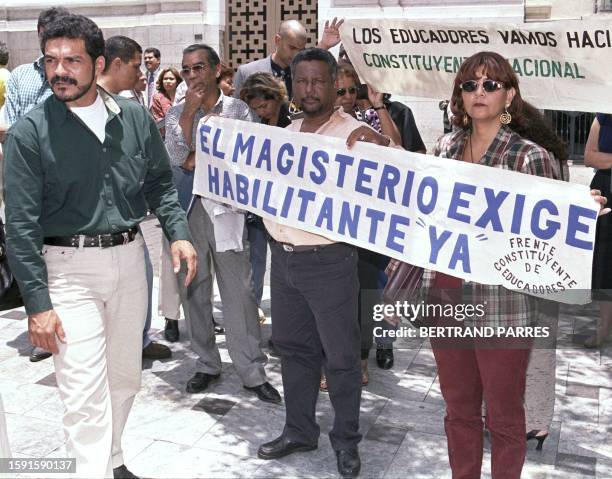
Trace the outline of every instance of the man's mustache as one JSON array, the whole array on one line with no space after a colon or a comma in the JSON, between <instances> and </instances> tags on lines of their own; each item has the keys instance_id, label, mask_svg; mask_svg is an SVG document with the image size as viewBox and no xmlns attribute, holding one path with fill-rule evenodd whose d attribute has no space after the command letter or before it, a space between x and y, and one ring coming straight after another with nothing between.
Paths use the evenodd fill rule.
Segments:
<instances>
[{"instance_id":1,"label":"man's mustache","mask_svg":"<svg viewBox=\"0 0 612 479\"><path fill-rule=\"evenodd\" d=\"M64 76L55 76L49 81L52 86L59 82L68 84L77 85L77 81L70 77Z\"/></svg>"}]
</instances>

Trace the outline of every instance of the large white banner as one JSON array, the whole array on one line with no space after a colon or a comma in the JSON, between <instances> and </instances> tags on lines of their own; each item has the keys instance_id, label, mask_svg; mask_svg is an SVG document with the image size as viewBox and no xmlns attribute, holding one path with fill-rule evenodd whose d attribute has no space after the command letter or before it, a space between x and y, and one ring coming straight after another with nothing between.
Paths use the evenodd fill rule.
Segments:
<instances>
[{"instance_id":1,"label":"large white banner","mask_svg":"<svg viewBox=\"0 0 612 479\"><path fill-rule=\"evenodd\" d=\"M523 97L539 108L546 109L612 113L612 33L610 21L588 20L517 24L487 24L483 26L412 22L400 19L382 19L378 20L346 20L341 28L342 42L362 81L372 84L380 91L403 95L449 100L457 70L464 59L480 51L495 51L508 59L518 76Z\"/></svg>"},{"instance_id":2,"label":"large white banner","mask_svg":"<svg viewBox=\"0 0 612 479\"><path fill-rule=\"evenodd\" d=\"M362 247L417 265L481 283L496 284L531 293L553 294L575 289L590 289L593 244L598 207L590 196L588 187L504 170L358 142L350 151L342 139L313 134L297 133L259 124L213 117L206 122L202 121L198 128L194 193L255 213L266 219Z\"/></svg>"}]
</instances>

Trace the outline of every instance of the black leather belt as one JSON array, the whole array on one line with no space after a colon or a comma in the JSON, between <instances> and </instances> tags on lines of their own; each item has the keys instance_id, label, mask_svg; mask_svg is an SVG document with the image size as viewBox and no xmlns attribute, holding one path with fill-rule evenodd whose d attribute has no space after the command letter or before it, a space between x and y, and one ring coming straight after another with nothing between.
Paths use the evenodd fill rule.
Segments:
<instances>
[{"instance_id":1,"label":"black leather belt","mask_svg":"<svg viewBox=\"0 0 612 479\"><path fill-rule=\"evenodd\" d=\"M138 227L133 227L126 231L114 233L95 235L77 235L61 237L44 237L43 243L47 245L69 247L78 247L82 245L84 247L93 247L106 248L129 243L135 239L139 231Z\"/></svg>"},{"instance_id":2,"label":"black leather belt","mask_svg":"<svg viewBox=\"0 0 612 479\"><path fill-rule=\"evenodd\" d=\"M304 252L313 252L318 251L329 246L331 246L336 243L334 243L319 245L294 245L277 241L272 238L271 242L277 245L287 252L297 252L295 253Z\"/></svg>"}]
</instances>

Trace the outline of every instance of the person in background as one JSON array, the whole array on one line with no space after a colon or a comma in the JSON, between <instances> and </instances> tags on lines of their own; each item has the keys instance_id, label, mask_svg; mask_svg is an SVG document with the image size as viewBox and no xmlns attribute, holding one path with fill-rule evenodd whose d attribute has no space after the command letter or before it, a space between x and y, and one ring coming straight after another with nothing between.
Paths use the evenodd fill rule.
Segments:
<instances>
[{"instance_id":1,"label":"person in background","mask_svg":"<svg viewBox=\"0 0 612 479\"><path fill-rule=\"evenodd\" d=\"M105 66L103 71L98 77L98 84L108 92L117 95L137 101L143 105L134 86L138 84L144 86L144 76L140 68L142 60L142 48L135 40L124 36L114 36L107 39L105 43ZM153 266L150 259L149 250L145 242L144 250L148 292L148 301L147 314L143 334L143 347L142 352L143 358L152 360L170 358L172 353L168 346L152 340L149 334L152 318Z\"/></svg>"},{"instance_id":2,"label":"person in background","mask_svg":"<svg viewBox=\"0 0 612 479\"><path fill-rule=\"evenodd\" d=\"M177 69L173 67L162 69L157 81L157 88L158 92L154 94L151 107L151 113L153 117L158 124L163 121L168 110L174 103L177 88L183 81ZM164 135L164 130L162 126L162 138Z\"/></svg>"},{"instance_id":3,"label":"person in background","mask_svg":"<svg viewBox=\"0 0 612 479\"><path fill-rule=\"evenodd\" d=\"M0 108L4 107L5 99L6 84L10 76L10 72L7 68L9 60L9 51L7 46L4 42L0 41Z\"/></svg>"},{"instance_id":4,"label":"person in background","mask_svg":"<svg viewBox=\"0 0 612 479\"><path fill-rule=\"evenodd\" d=\"M225 96L234 96L235 89L233 81L234 75L234 70L223 63L221 63L220 75L218 81L219 87Z\"/></svg>"},{"instance_id":5,"label":"person in background","mask_svg":"<svg viewBox=\"0 0 612 479\"><path fill-rule=\"evenodd\" d=\"M597 348L610 339L612 327L612 220L609 215L599 218L597 228L593 261L593 276L592 280L593 298L599 301L600 315L595 334L586 339L584 346L588 348ZM612 200L611 185L612 151L612 115L598 113L593 121L585 149L584 164L597 170L591 182L591 187L602 191L609 201Z\"/></svg>"},{"instance_id":6,"label":"person in background","mask_svg":"<svg viewBox=\"0 0 612 479\"><path fill-rule=\"evenodd\" d=\"M149 110L152 106L153 95L157 92L157 83L159 75L161 71L161 53L159 49L153 47L149 47L144 50L143 58L146 70L145 77L145 88L142 93L144 104Z\"/></svg>"},{"instance_id":7,"label":"person in background","mask_svg":"<svg viewBox=\"0 0 612 479\"><path fill-rule=\"evenodd\" d=\"M378 292L383 290L386 279L384 272L389 260L387 256L362 248L357 248L358 256L358 271L360 286L360 303L358 319L361 326L361 355L362 385L366 386L369 382L368 359L373 340L373 319L371 313L375 304L380 300ZM341 60L338 64L338 74L336 80L336 107L341 107L347 113L361 121L365 121L364 117L360 115L356 106L357 94L360 82L356 72L351 64ZM395 145L401 144L401 136L389 113L383 105L383 95L367 85L368 96L377 109L372 110L378 120L376 124L370 124L376 131L390 137ZM393 358L392 341L383 342L383 338L377 338L377 362L381 368L388 369L393 366ZM321 391L327 391L326 375L322 375L320 387ZM380 351L385 354L385 362L380 364ZM382 327L388 327L386 321Z\"/></svg>"},{"instance_id":8,"label":"person in background","mask_svg":"<svg viewBox=\"0 0 612 479\"><path fill-rule=\"evenodd\" d=\"M284 128L291 123L289 113L287 93L283 83L268 73L259 72L249 76L244 83L240 92L240 97L257 115L263 124ZM268 248L267 235L261 217L249 212L247 219L248 236L251 247L252 283L254 292L259 308L260 321L265 321L265 316L261 307ZM273 344L269 347L273 351Z\"/></svg>"}]
</instances>

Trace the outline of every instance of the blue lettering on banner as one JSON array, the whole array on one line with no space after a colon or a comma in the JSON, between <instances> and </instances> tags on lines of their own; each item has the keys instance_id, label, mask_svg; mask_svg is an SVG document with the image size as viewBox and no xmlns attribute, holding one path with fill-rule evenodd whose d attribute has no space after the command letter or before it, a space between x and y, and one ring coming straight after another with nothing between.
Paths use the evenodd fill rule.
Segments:
<instances>
[{"instance_id":1,"label":"blue lettering on banner","mask_svg":"<svg viewBox=\"0 0 612 479\"><path fill-rule=\"evenodd\" d=\"M222 196L229 199L234 200L234 196L231 182L229 173L228 172L224 172L223 179L223 185Z\"/></svg>"},{"instance_id":2,"label":"blue lettering on banner","mask_svg":"<svg viewBox=\"0 0 612 479\"><path fill-rule=\"evenodd\" d=\"M245 176L241 174L236 174L236 200L239 204L247 206L249 202L248 187L249 189L249 179Z\"/></svg>"},{"instance_id":3,"label":"blue lettering on banner","mask_svg":"<svg viewBox=\"0 0 612 479\"><path fill-rule=\"evenodd\" d=\"M218 168L214 167L210 164L207 165L208 171L208 177L209 187L208 185L209 192L216 194L214 195L219 195L219 172Z\"/></svg>"},{"instance_id":4,"label":"blue lettering on banner","mask_svg":"<svg viewBox=\"0 0 612 479\"><path fill-rule=\"evenodd\" d=\"M253 182L253 189L251 205L256 208L258 207L257 204L257 200L258 198L261 181L260 179L255 179Z\"/></svg>"},{"instance_id":5,"label":"blue lettering on banner","mask_svg":"<svg viewBox=\"0 0 612 479\"><path fill-rule=\"evenodd\" d=\"M303 146L301 150L298 165L297 175L299 178L303 178L304 176L305 163L308 152L308 148L307 147Z\"/></svg>"},{"instance_id":6,"label":"blue lettering on banner","mask_svg":"<svg viewBox=\"0 0 612 479\"><path fill-rule=\"evenodd\" d=\"M324 183L326 178L326 170L322 163L329 164L329 156L326 151L320 150L316 150L312 156L312 164L314 168L318 171L318 175L314 172L310 172L310 178L315 184L320 185Z\"/></svg>"},{"instance_id":7,"label":"blue lettering on banner","mask_svg":"<svg viewBox=\"0 0 612 479\"><path fill-rule=\"evenodd\" d=\"M348 155L340 154L335 155L335 160L338 164L338 170L337 187L343 187L345 178L346 170L347 166L353 165L354 161L354 157Z\"/></svg>"},{"instance_id":8,"label":"blue lettering on banner","mask_svg":"<svg viewBox=\"0 0 612 479\"><path fill-rule=\"evenodd\" d=\"M362 159L359 163L356 180L355 191L364 194L371 197L373 193L372 189L364 185L364 183L369 184L372 179L371 175L367 174L366 171L368 169L376 170L378 167L378 163L370 160Z\"/></svg>"},{"instance_id":9,"label":"blue lettering on banner","mask_svg":"<svg viewBox=\"0 0 612 479\"><path fill-rule=\"evenodd\" d=\"M270 205L271 196L271 192L273 187L273 183L267 180L264 194L264 198L262 208L263 210L273 216L276 216L277 209Z\"/></svg>"},{"instance_id":10,"label":"blue lettering on banner","mask_svg":"<svg viewBox=\"0 0 612 479\"><path fill-rule=\"evenodd\" d=\"M277 157L277 171L283 175L287 175L291 170L293 164L294 148L291 143L285 143L280 146ZM286 159L285 163L282 162L285 157Z\"/></svg>"},{"instance_id":11,"label":"blue lettering on banner","mask_svg":"<svg viewBox=\"0 0 612 479\"><path fill-rule=\"evenodd\" d=\"M409 218L393 214L392 214L390 218L390 223L386 246L391 249L400 253L404 253L404 244L396 242L396 240L405 240L405 232L398 230L398 225L409 226L410 222Z\"/></svg>"},{"instance_id":12,"label":"blue lettering on banner","mask_svg":"<svg viewBox=\"0 0 612 479\"><path fill-rule=\"evenodd\" d=\"M333 231L333 199L330 197L326 197L323 201L318 217L315 223L316 227L322 227L324 221L326 224L325 228L329 231Z\"/></svg>"},{"instance_id":13,"label":"blue lettering on banner","mask_svg":"<svg viewBox=\"0 0 612 479\"><path fill-rule=\"evenodd\" d=\"M218 150L218 145L222 131L220 128L217 128L214 135L213 142L213 146L212 155L217 158L223 160L225 157L225 153L221 151Z\"/></svg>"},{"instance_id":14,"label":"blue lettering on banner","mask_svg":"<svg viewBox=\"0 0 612 479\"><path fill-rule=\"evenodd\" d=\"M420 184L417 195L417 204L420 211L424 214L428 214L432 212L435 208L437 202L438 194L438 183L436 179L430 176L425 176ZM428 188L432 191L431 192L429 203L424 203L425 189Z\"/></svg>"},{"instance_id":15,"label":"blue lettering on banner","mask_svg":"<svg viewBox=\"0 0 612 479\"><path fill-rule=\"evenodd\" d=\"M298 192L298 196L302 201L300 206L300 210L298 215L298 219L300 222L304 222L306 215L308 203L315 200L316 194L311 191L300 189Z\"/></svg>"},{"instance_id":16,"label":"blue lettering on banner","mask_svg":"<svg viewBox=\"0 0 612 479\"><path fill-rule=\"evenodd\" d=\"M545 220L546 227L541 229L540 225L541 215L544 210L555 216L558 216L558 209L552 201L548 200L539 200L534 206L531 219L531 229L535 236L540 239L547 240L553 238L555 234L560 228L560 223L552 220Z\"/></svg>"},{"instance_id":17,"label":"blue lettering on banner","mask_svg":"<svg viewBox=\"0 0 612 479\"><path fill-rule=\"evenodd\" d=\"M500 191L496 196L494 190L490 188L484 188L486 203L487 208L474 225L485 229L488 223L491 223L493 230L497 232L503 232L503 229L499 215L499 209L504 201L509 196L509 192L505 191Z\"/></svg>"},{"instance_id":18,"label":"blue lettering on banner","mask_svg":"<svg viewBox=\"0 0 612 479\"><path fill-rule=\"evenodd\" d=\"M593 242L586 241L576 238L576 232L587 233L590 231L589 225L581 222L580 219L583 218L591 219L596 221L598 213L596 211L587 209L576 205L571 204L569 208L567 230L565 242L569 245L578 248L588 250L593 250Z\"/></svg>"},{"instance_id":19,"label":"blue lettering on banner","mask_svg":"<svg viewBox=\"0 0 612 479\"><path fill-rule=\"evenodd\" d=\"M386 200L388 198L389 202L396 203L395 192L395 188L399 183L401 175L399 169L391 165L384 164L381 176L377 197L382 200Z\"/></svg>"},{"instance_id":20,"label":"blue lettering on banner","mask_svg":"<svg viewBox=\"0 0 612 479\"><path fill-rule=\"evenodd\" d=\"M380 211L368 208L366 211L366 217L370 218L371 220L368 242L372 244L376 244L376 240L378 225L379 222L383 221L385 217L385 213Z\"/></svg>"},{"instance_id":21,"label":"blue lettering on banner","mask_svg":"<svg viewBox=\"0 0 612 479\"><path fill-rule=\"evenodd\" d=\"M455 270L458 262L461 262L463 271L467 273L471 273L471 267L470 262L469 251L468 238L466 234L459 234L458 238L449 263L449 268Z\"/></svg>"},{"instance_id":22,"label":"blue lettering on banner","mask_svg":"<svg viewBox=\"0 0 612 479\"><path fill-rule=\"evenodd\" d=\"M444 230L439 237L437 233L435 226L429 226L429 236L430 240L431 250L429 261L432 264L437 264L438 256L439 252L442 247L448 240L451 236L451 232Z\"/></svg>"},{"instance_id":23,"label":"blue lettering on banner","mask_svg":"<svg viewBox=\"0 0 612 479\"><path fill-rule=\"evenodd\" d=\"M518 194L517 193L514 208L513 215L512 219L511 232L515 234L520 234L521 230L522 219L524 208L526 195Z\"/></svg>"},{"instance_id":24,"label":"blue lettering on banner","mask_svg":"<svg viewBox=\"0 0 612 479\"><path fill-rule=\"evenodd\" d=\"M209 154L209 150L207 146L207 142L208 138L207 134L210 133L211 129L210 125L202 124L200 127L200 149L205 153Z\"/></svg>"},{"instance_id":25,"label":"blue lettering on banner","mask_svg":"<svg viewBox=\"0 0 612 479\"><path fill-rule=\"evenodd\" d=\"M264 162L266 163L266 171L272 171L270 151L270 146L271 140L267 138L263 142L261 150L258 158L256 164L256 168L261 169Z\"/></svg>"},{"instance_id":26,"label":"blue lettering on banner","mask_svg":"<svg viewBox=\"0 0 612 479\"><path fill-rule=\"evenodd\" d=\"M292 199L293 199L294 189L293 187L288 187L287 190L283 204L281 210L280 216L284 218L287 218L290 210Z\"/></svg>"},{"instance_id":27,"label":"blue lettering on banner","mask_svg":"<svg viewBox=\"0 0 612 479\"><path fill-rule=\"evenodd\" d=\"M413 170L409 170L407 174L401 204L406 207L409 207L410 203L410 198L412 190L415 174Z\"/></svg>"},{"instance_id":28,"label":"blue lettering on banner","mask_svg":"<svg viewBox=\"0 0 612 479\"><path fill-rule=\"evenodd\" d=\"M360 214L361 210L361 205L355 205L354 210L351 216L351 206L348 202L344 201L342 204L339 223L339 233L345 235L348 228L348 234L353 238L357 238L357 234Z\"/></svg>"},{"instance_id":29,"label":"blue lettering on banner","mask_svg":"<svg viewBox=\"0 0 612 479\"><path fill-rule=\"evenodd\" d=\"M246 160L244 164L251 165L252 159L253 148L255 137L252 135L249 136L245 142L242 133L238 132L236 138L234 149L234 153L232 158L232 162L237 163L239 154L244 155L246 151Z\"/></svg>"},{"instance_id":30,"label":"blue lettering on banner","mask_svg":"<svg viewBox=\"0 0 612 479\"><path fill-rule=\"evenodd\" d=\"M471 219L469 215L459 212L459 208L469 208L470 204L469 200L462 198L462 194L474 196L476 192L476 186L464 183L456 182L454 186L450 202L447 217L452 219L469 224Z\"/></svg>"}]
</instances>

